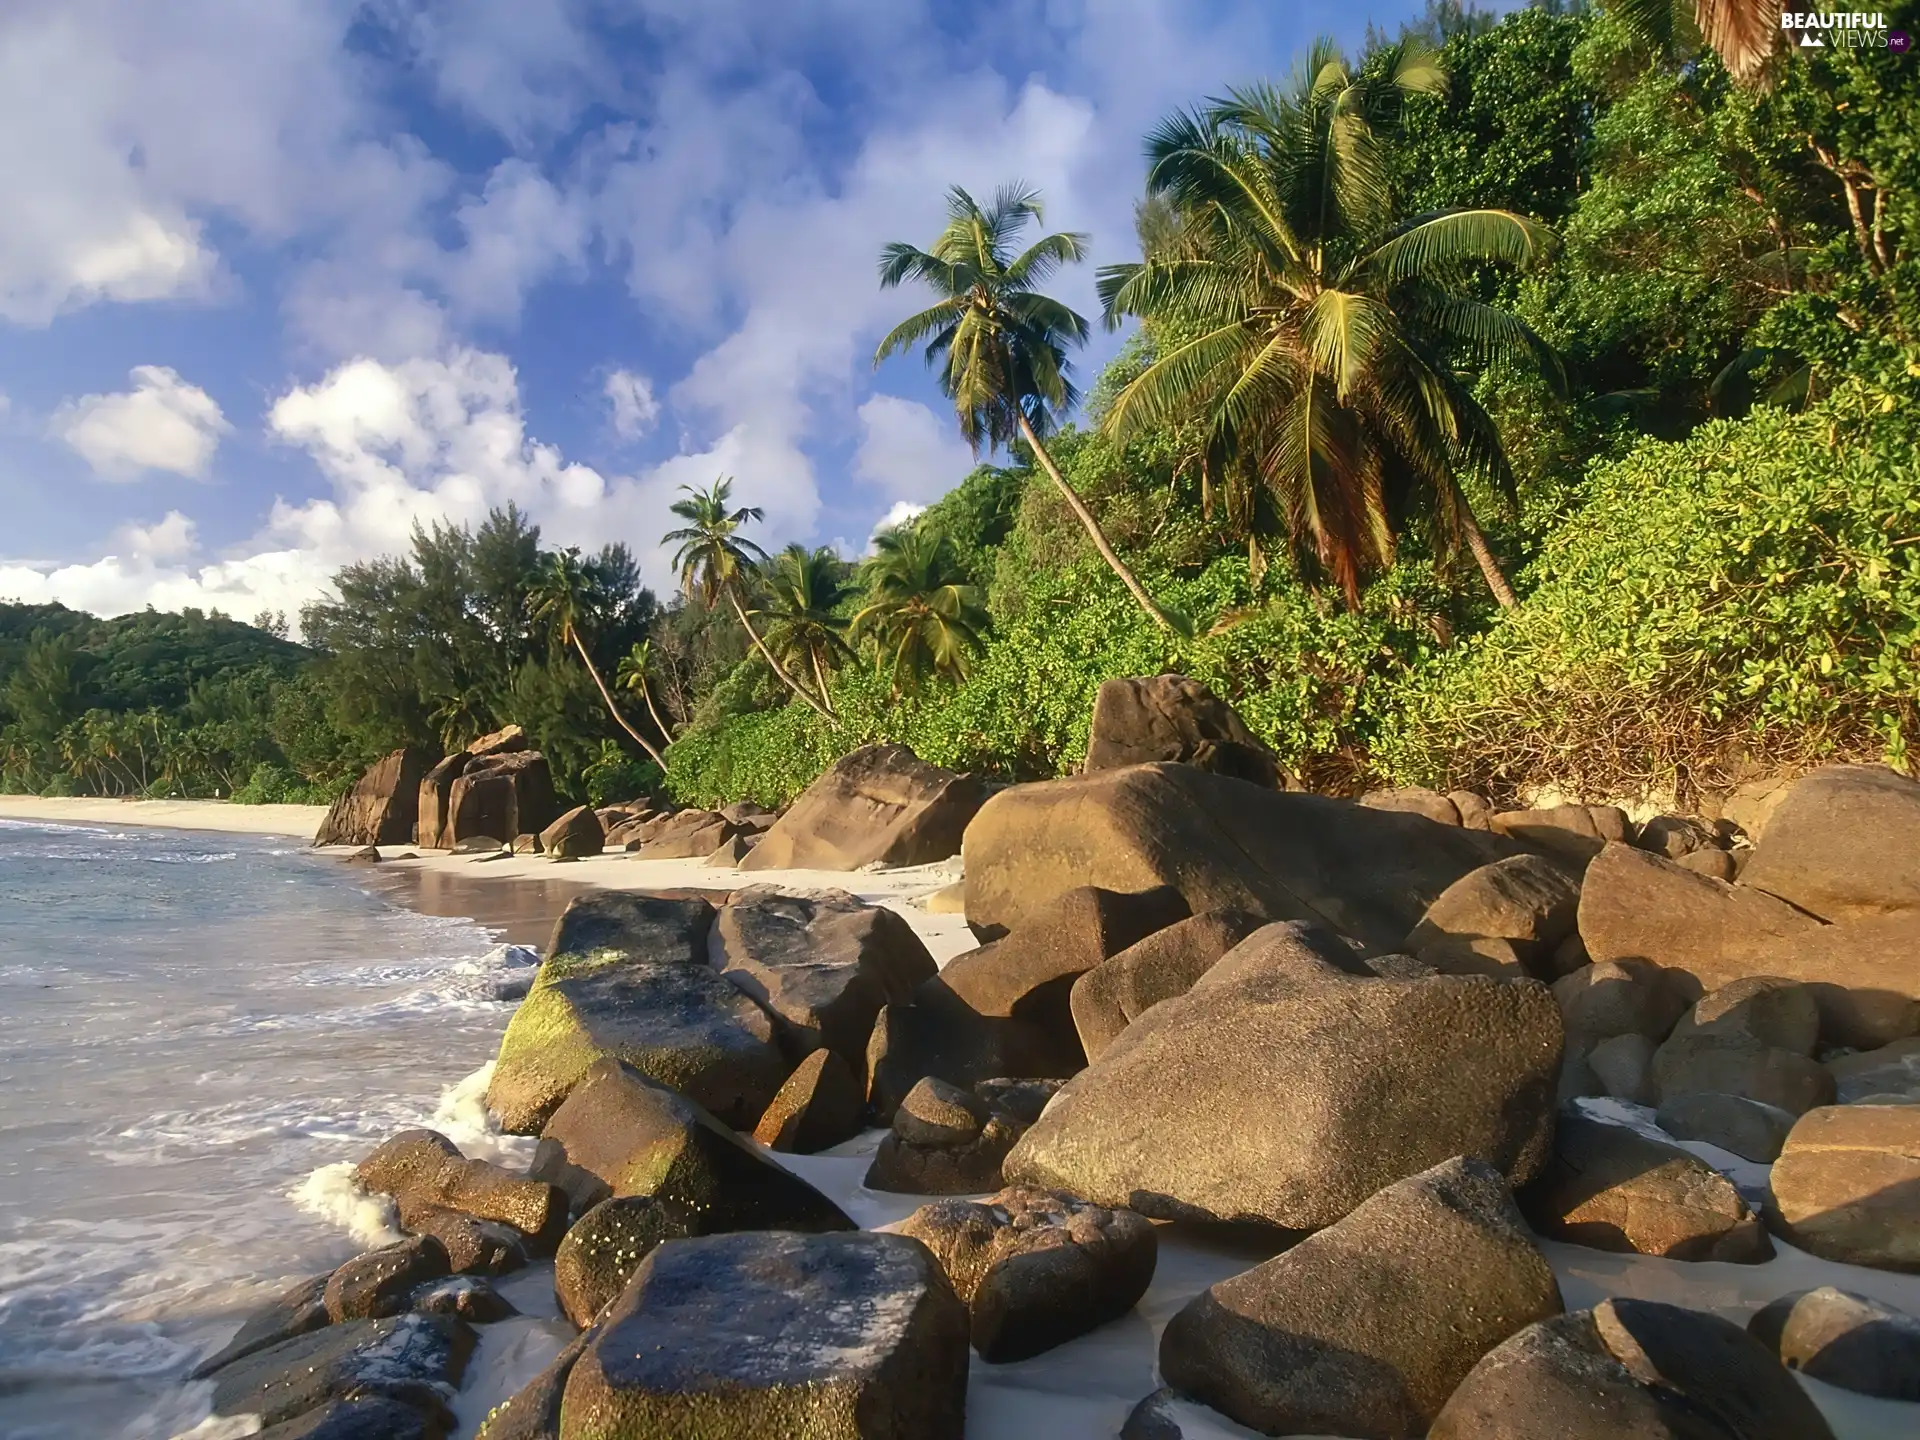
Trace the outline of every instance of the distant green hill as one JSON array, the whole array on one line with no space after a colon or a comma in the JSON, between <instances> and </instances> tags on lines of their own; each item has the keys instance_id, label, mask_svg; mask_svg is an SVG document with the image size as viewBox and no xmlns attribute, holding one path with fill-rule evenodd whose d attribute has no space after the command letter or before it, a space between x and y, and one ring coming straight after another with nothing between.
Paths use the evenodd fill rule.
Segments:
<instances>
[{"instance_id":1,"label":"distant green hill","mask_svg":"<svg viewBox=\"0 0 1920 1440\"><path fill-rule=\"evenodd\" d=\"M289 674L311 653L298 644L257 627L219 614L190 609L178 614L147 610L105 620L55 603L38 605L0 603L0 691L23 661L36 636L70 637L75 649L74 677L88 701L88 707L116 711L181 708L196 684L263 667Z\"/></svg>"}]
</instances>

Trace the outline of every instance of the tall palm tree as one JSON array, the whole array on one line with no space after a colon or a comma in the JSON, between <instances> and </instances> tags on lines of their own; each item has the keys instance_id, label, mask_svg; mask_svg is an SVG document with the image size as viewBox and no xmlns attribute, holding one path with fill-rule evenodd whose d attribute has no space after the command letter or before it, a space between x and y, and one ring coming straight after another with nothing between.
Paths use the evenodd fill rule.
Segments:
<instances>
[{"instance_id":1,"label":"tall palm tree","mask_svg":"<svg viewBox=\"0 0 1920 1440\"><path fill-rule=\"evenodd\" d=\"M577 651L613 720L664 770L665 758L624 716L593 661L581 631L581 623L593 611L597 598L594 580L582 564L578 548L572 547L549 555L525 598L529 616L537 624L544 625L562 649L570 645Z\"/></svg>"},{"instance_id":2,"label":"tall palm tree","mask_svg":"<svg viewBox=\"0 0 1920 1440\"><path fill-rule=\"evenodd\" d=\"M868 601L853 619L853 634L873 637L879 657L891 666L895 692L916 687L933 673L957 682L968 674L971 655L980 645L988 621L978 588L968 584L957 553L948 537L936 530L909 524L883 533L876 538L876 553L862 568L869 591Z\"/></svg>"},{"instance_id":3,"label":"tall palm tree","mask_svg":"<svg viewBox=\"0 0 1920 1440\"><path fill-rule=\"evenodd\" d=\"M810 693L778 661L755 628L741 598L745 577L768 557L760 547L738 534L742 525L764 519L764 511L757 507L730 507L731 477L719 477L705 492L683 484L687 499L672 503L671 513L688 523L665 534L662 542L678 544L673 562L680 575L683 591L689 598L698 597L710 607L724 597L755 648L778 677L798 697L828 721L834 718L825 703Z\"/></svg>"},{"instance_id":4,"label":"tall palm tree","mask_svg":"<svg viewBox=\"0 0 1920 1440\"><path fill-rule=\"evenodd\" d=\"M1320 40L1287 90L1260 85L1164 121L1148 136L1149 189L1179 211L1178 244L1099 273L1108 325L1137 316L1173 338L1111 404L1104 422L1115 434L1196 414L1205 422L1204 463L1213 475L1237 469L1266 487L1299 543L1310 546L1353 602L1364 575L1391 562L1396 525L1423 494L1446 540L1465 539L1500 605L1516 603L1458 481L1475 472L1512 498L1513 480L1495 424L1453 370L1452 358L1521 360L1563 385L1559 365L1541 339L1511 314L1467 297L1460 282L1471 265L1491 261L1531 264L1552 240L1545 228L1503 209L1453 210L1400 220L1388 181L1384 141L1406 96L1442 92L1447 78L1430 52L1396 46L1378 74L1353 73L1331 40Z\"/></svg>"},{"instance_id":5,"label":"tall palm tree","mask_svg":"<svg viewBox=\"0 0 1920 1440\"><path fill-rule=\"evenodd\" d=\"M1043 222L1039 193L1015 184L999 189L985 210L959 186L948 192L948 223L929 252L899 241L885 246L880 257L880 286L890 289L909 279L921 281L942 297L937 304L903 321L882 340L875 353L876 367L892 353L924 341L927 364L942 362L941 388L954 403L962 432L975 452L1023 439L1086 531L1097 552L1156 623L1171 631L1173 624L1110 545L1098 521L1060 471L1041 439L1078 397L1067 377L1066 345L1086 342L1088 323L1073 310L1036 289L1063 264L1084 259L1086 236L1068 232L1045 235L1016 256L1012 244L1029 222Z\"/></svg>"},{"instance_id":6,"label":"tall palm tree","mask_svg":"<svg viewBox=\"0 0 1920 1440\"><path fill-rule=\"evenodd\" d=\"M649 713L664 740L670 744L672 740L672 733L660 715L651 693L650 684L653 668L652 642L650 638L636 643L620 661L616 673L616 683L630 692L638 692L644 700Z\"/></svg>"},{"instance_id":7,"label":"tall palm tree","mask_svg":"<svg viewBox=\"0 0 1920 1440\"><path fill-rule=\"evenodd\" d=\"M831 710L827 671L834 663L853 654L845 639L849 621L835 612L851 590L845 579L846 565L830 548L809 549L792 543L763 566L762 579L769 596L761 612L769 622L764 638L769 649L791 666L810 665L818 694Z\"/></svg>"},{"instance_id":8,"label":"tall palm tree","mask_svg":"<svg viewBox=\"0 0 1920 1440\"><path fill-rule=\"evenodd\" d=\"M1779 50L1785 33L1780 26L1781 10L1772 0L1608 0L1608 5L1637 37L1658 51L1689 50L1701 42L1713 49L1730 75L1739 83L1751 85L1764 81L1767 61Z\"/></svg>"}]
</instances>

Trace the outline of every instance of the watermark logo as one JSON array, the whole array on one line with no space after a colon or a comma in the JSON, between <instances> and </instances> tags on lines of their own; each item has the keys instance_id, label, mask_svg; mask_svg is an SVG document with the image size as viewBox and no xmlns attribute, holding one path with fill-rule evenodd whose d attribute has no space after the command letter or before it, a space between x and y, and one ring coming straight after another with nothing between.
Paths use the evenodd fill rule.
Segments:
<instances>
[{"instance_id":1,"label":"watermark logo","mask_svg":"<svg viewBox=\"0 0 1920 1440\"><path fill-rule=\"evenodd\" d=\"M1884 48L1896 53L1907 53L1912 40L1905 31L1889 31L1884 14L1876 12L1781 12L1781 30L1798 35L1797 47L1805 49L1855 49Z\"/></svg>"}]
</instances>

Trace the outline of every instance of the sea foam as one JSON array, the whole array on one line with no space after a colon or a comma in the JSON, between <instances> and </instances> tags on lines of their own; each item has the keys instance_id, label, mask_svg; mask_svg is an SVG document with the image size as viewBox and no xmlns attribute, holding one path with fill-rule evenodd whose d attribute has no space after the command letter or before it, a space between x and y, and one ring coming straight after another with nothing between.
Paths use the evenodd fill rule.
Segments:
<instances>
[{"instance_id":1,"label":"sea foam","mask_svg":"<svg viewBox=\"0 0 1920 1440\"><path fill-rule=\"evenodd\" d=\"M391 1197L371 1195L355 1181L356 1161L341 1161L318 1167L289 1192L289 1197L298 1207L346 1230L358 1244L370 1249L399 1242L405 1237L398 1227L396 1209Z\"/></svg>"}]
</instances>

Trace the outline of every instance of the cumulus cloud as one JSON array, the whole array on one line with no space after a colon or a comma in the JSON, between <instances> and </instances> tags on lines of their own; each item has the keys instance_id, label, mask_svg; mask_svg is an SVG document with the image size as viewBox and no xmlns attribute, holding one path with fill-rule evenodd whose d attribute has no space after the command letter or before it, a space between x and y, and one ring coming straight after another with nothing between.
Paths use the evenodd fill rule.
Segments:
<instances>
[{"instance_id":1,"label":"cumulus cloud","mask_svg":"<svg viewBox=\"0 0 1920 1440\"><path fill-rule=\"evenodd\" d=\"M117 540L137 560L158 562L177 561L191 554L195 548L196 524L178 510L169 510L161 520L149 526L131 524L123 528Z\"/></svg>"},{"instance_id":2,"label":"cumulus cloud","mask_svg":"<svg viewBox=\"0 0 1920 1440\"><path fill-rule=\"evenodd\" d=\"M129 373L135 389L111 394L89 394L61 405L50 419L49 431L84 458L97 474L112 480L132 480L149 470L164 470L191 477L204 476L223 435L232 430L218 405L206 391L185 381L171 367L137 366Z\"/></svg>"},{"instance_id":3,"label":"cumulus cloud","mask_svg":"<svg viewBox=\"0 0 1920 1440\"><path fill-rule=\"evenodd\" d=\"M615 369L605 379L603 392L610 408L610 422L616 434L627 441L641 438L653 429L658 419L661 407L654 395L651 381L645 376L626 369Z\"/></svg>"},{"instance_id":4,"label":"cumulus cloud","mask_svg":"<svg viewBox=\"0 0 1920 1440\"><path fill-rule=\"evenodd\" d=\"M893 509L917 502L920 507L951 489L975 465L971 449L960 437L952 415L939 416L923 404L883 393L872 396L856 411L862 434L851 465L853 474L886 496L898 497Z\"/></svg>"}]
</instances>

